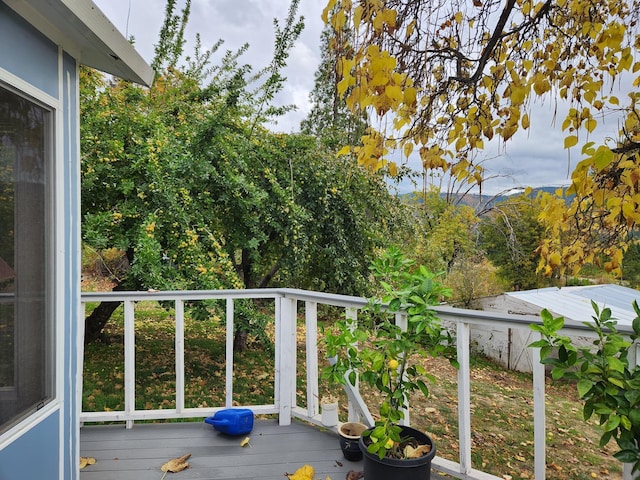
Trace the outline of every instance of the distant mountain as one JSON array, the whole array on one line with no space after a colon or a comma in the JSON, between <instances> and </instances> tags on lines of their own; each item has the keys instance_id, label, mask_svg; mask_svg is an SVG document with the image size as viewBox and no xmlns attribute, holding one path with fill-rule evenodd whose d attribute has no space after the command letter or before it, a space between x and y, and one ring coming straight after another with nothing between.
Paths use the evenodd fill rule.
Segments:
<instances>
[{"instance_id":1,"label":"distant mountain","mask_svg":"<svg viewBox=\"0 0 640 480\"><path fill-rule=\"evenodd\" d=\"M470 193L466 194L451 194L454 198L454 203L470 206L475 208L479 206L487 207L492 204L504 201L515 195L524 193L524 189L514 189L506 193L495 195L482 195ZM543 186L530 189L529 197L535 198L539 193L543 192L555 194L558 188L562 188L566 191L566 187L548 186ZM398 195L400 199L408 203L422 203L421 192L411 192ZM446 198L447 193L440 193L441 198ZM571 200L571 196L566 198L567 204Z\"/></svg>"}]
</instances>

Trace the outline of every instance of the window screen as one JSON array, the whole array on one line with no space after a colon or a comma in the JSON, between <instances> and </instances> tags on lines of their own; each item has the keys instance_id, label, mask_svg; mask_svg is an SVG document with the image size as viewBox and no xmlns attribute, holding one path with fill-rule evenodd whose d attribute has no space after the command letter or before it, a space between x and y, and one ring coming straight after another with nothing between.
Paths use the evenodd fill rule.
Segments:
<instances>
[{"instance_id":1,"label":"window screen","mask_svg":"<svg viewBox=\"0 0 640 480\"><path fill-rule=\"evenodd\" d=\"M53 392L52 331L50 248L52 240L48 227L51 214L50 187L51 151L51 112L0 83L0 433L35 411L51 399Z\"/></svg>"}]
</instances>

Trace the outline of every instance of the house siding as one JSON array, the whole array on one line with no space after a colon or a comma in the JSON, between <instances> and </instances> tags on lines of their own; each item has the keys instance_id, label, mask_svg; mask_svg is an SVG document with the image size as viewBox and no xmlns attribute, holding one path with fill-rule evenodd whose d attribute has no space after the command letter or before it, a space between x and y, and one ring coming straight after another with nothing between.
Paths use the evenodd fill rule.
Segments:
<instances>
[{"instance_id":1,"label":"house siding","mask_svg":"<svg viewBox=\"0 0 640 480\"><path fill-rule=\"evenodd\" d=\"M60 454L58 442L52 442L52 439L57 439L60 426L58 414L54 414L46 418L35 427L27 431L17 440L9 445L0 452L0 480L42 480L58 478L57 474L59 467L59 458Z\"/></svg>"},{"instance_id":2,"label":"house siding","mask_svg":"<svg viewBox=\"0 0 640 480\"><path fill-rule=\"evenodd\" d=\"M58 97L58 48L38 31L34 29L5 4L0 0L0 67L21 78L35 87L53 97Z\"/></svg>"},{"instance_id":3,"label":"house siding","mask_svg":"<svg viewBox=\"0 0 640 480\"><path fill-rule=\"evenodd\" d=\"M54 333L56 341L55 399L42 410L20 423L0 437L0 480L45 479L73 480L78 478L79 446L78 364L82 361L77 354L80 283L80 182L78 69L76 60L62 51L0 0L0 74L5 71L4 80L13 76L19 80L15 88L27 87L30 94L55 103L53 160L54 212L54 231L50 240L55 243L54 260Z\"/></svg>"}]
</instances>

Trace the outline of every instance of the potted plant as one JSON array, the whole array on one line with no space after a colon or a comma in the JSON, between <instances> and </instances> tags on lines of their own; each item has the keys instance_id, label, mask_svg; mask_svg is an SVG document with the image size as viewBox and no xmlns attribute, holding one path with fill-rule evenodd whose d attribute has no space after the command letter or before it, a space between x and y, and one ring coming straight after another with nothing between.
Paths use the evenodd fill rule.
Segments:
<instances>
[{"instance_id":1,"label":"potted plant","mask_svg":"<svg viewBox=\"0 0 640 480\"><path fill-rule=\"evenodd\" d=\"M532 324L531 329L541 333L544 338L529 345L533 347L540 347L541 363L552 366L551 373L553 379L567 378L575 381L578 393L584 404L583 411L585 421L596 415L603 430L599 447L605 446L611 439L615 440L620 450L614 454L615 458L624 463L630 464L635 478L639 478L640 470L640 365L629 362L629 353L640 337L640 310L636 301L632 302L636 315L632 323L633 334L626 336L619 333L609 308L599 309L598 305L591 301L594 311L593 322L583 322L597 334L592 346L576 347L571 338L558 334L564 325L564 317L555 317L546 309L541 312L542 325Z\"/></svg>"},{"instance_id":2,"label":"potted plant","mask_svg":"<svg viewBox=\"0 0 640 480\"><path fill-rule=\"evenodd\" d=\"M430 436L402 424L411 393L421 392L425 397L429 395L428 382L435 378L426 371L420 360L428 355L449 357L454 364L455 351L450 333L442 328L440 321L432 307L449 295L449 290L443 287L424 266L415 267L414 262L404 258L399 249L394 248L387 251L372 264L371 271L383 290L382 296L371 298L365 311L369 313L367 321L356 322L348 318L338 321L331 332L324 332L328 355L336 360L325 370L324 375L329 381L355 384L358 380L378 390L380 395L379 416L374 426L364 432L360 441L364 456L364 473L368 480L397 478L394 472L417 468L427 473L409 473L416 478L429 478L431 460L435 454L435 446ZM394 319L397 313L407 315L404 326L395 323Z\"/></svg>"}]
</instances>

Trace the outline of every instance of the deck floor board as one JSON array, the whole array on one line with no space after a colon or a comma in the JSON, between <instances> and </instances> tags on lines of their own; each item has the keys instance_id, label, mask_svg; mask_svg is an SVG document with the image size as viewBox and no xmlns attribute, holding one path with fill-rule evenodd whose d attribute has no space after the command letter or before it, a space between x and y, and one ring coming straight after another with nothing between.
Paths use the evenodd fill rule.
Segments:
<instances>
[{"instance_id":1,"label":"deck floor board","mask_svg":"<svg viewBox=\"0 0 640 480\"><path fill-rule=\"evenodd\" d=\"M283 480L286 473L292 473L307 463L315 468L315 478L325 479L328 475L332 480L343 480L350 470L362 471L362 462L353 462L345 460L340 450L338 439L335 433L321 430L316 427L295 421L289 426L279 426L276 420L256 420L253 431L249 434L251 446L241 447L239 442L245 437L231 437L218 432L204 422L187 423L139 424L128 430L121 425L85 426L81 429L81 456L96 458L96 463L81 470L81 480L158 480L162 477L161 464L190 452L190 468L174 475L168 474L166 478L174 478L178 480L206 479L227 480ZM432 480L443 478L432 473Z\"/></svg>"}]
</instances>

